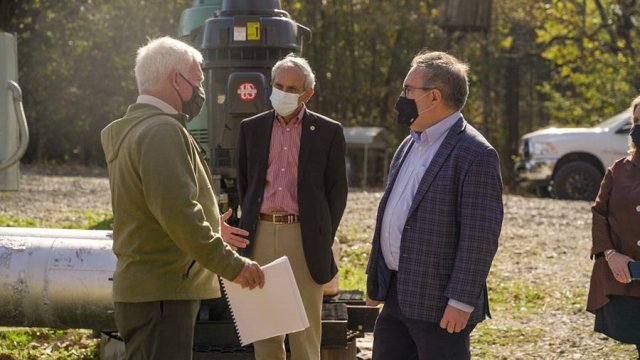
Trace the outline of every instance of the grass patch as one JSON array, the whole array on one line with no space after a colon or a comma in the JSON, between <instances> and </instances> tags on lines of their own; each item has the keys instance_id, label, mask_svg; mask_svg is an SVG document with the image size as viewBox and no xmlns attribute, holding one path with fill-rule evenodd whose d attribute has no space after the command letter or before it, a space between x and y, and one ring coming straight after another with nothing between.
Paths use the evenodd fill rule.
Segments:
<instances>
[{"instance_id":1,"label":"grass patch","mask_svg":"<svg viewBox=\"0 0 640 360\"><path fill-rule=\"evenodd\" d=\"M100 212L98 213L87 210L72 210L60 216L66 220L58 221L52 221L46 218L26 218L11 216L7 216L0 214L0 227L23 227L46 228L79 229L108 230L112 229L113 217L110 212Z\"/></svg>"},{"instance_id":2,"label":"grass patch","mask_svg":"<svg viewBox=\"0 0 640 360\"><path fill-rule=\"evenodd\" d=\"M21 359L29 360L46 359L99 359L98 346L99 340L94 338L91 330L60 330L36 328L0 332L0 359L6 360Z\"/></svg>"},{"instance_id":3,"label":"grass patch","mask_svg":"<svg viewBox=\"0 0 640 360\"><path fill-rule=\"evenodd\" d=\"M497 312L504 312L517 317L527 317L536 314L543 308L546 301L550 296L551 290L542 285L521 281L501 281L493 286L489 284L490 307Z\"/></svg>"},{"instance_id":4,"label":"grass patch","mask_svg":"<svg viewBox=\"0 0 640 360\"><path fill-rule=\"evenodd\" d=\"M351 224L345 229L341 227L338 231L337 236L340 242L343 246L348 245L357 244L370 243L370 236L368 232L361 226L357 224Z\"/></svg>"},{"instance_id":5,"label":"grass patch","mask_svg":"<svg viewBox=\"0 0 640 360\"><path fill-rule=\"evenodd\" d=\"M365 272L368 260L370 246L351 246L347 247L343 246L342 251L340 265L339 263L340 288L344 290L360 290L366 293L366 274Z\"/></svg>"},{"instance_id":6,"label":"grass patch","mask_svg":"<svg viewBox=\"0 0 640 360\"><path fill-rule=\"evenodd\" d=\"M479 348L483 347L506 346L512 347L513 345L522 344L531 344L536 342L546 331L544 328L528 326L518 327L496 328L482 325L481 323L471 334L473 346Z\"/></svg>"},{"instance_id":7,"label":"grass patch","mask_svg":"<svg viewBox=\"0 0 640 360\"><path fill-rule=\"evenodd\" d=\"M28 219L16 217L8 217L0 214L0 226L5 227L38 227L39 222L34 219Z\"/></svg>"},{"instance_id":8,"label":"grass patch","mask_svg":"<svg viewBox=\"0 0 640 360\"><path fill-rule=\"evenodd\" d=\"M513 353L513 349L522 349L526 354L526 349L537 342L547 332L543 328L531 326L498 328L487 326L483 323L476 327L471 336L471 342L472 358L489 359L523 359L528 357L522 357L522 354ZM500 355L505 353L509 356Z\"/></svg>"},{"instance_id":9,"label":"grass patch","mask_svg":"<svg viewBox=\"0 0 640 360\"><path fill-rule=\"evenodd\" d=\"M489 292L491 309L517 319L526 319L532 316L542 316L549 311L553 310L570 315L578 314L584 312L587 296L587 288L561 288L559 284L549 283L542 284L522 281L509 281L502 279L497 285L495 280L489 284Z\"/></svg>"}]
</instances>

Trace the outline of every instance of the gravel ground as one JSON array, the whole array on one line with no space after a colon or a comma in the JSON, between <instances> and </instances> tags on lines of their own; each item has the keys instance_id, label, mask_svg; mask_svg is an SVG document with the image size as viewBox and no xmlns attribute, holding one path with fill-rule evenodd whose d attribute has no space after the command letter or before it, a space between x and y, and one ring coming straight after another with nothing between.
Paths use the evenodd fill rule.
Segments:
<instances>
[{"instance_id":1,"label":"gravel ground","mask_svg":"<svg viewBox=\"0 0 640 360\"><path fill-rule=\"evenodd\" d=\"M108 183L104 171L81 168L66 169L62 170L48 167L28 168L23 167L19 186L20 192L0 192L0 215L11 218L16 217L34 219L38 222L61 224L72 223L82 213L88 211L99 213L111 213L110 193ZM60 176L60 172L82 174L75 176Z\"/></svg>"},{"instance_id":2,"label":"gravel ground","mask_svg":"<svg viewBox=\"0 0 640 360\"><path fill-rule=\"evenodd\" d=\"M489 279L493 318L479 325L473 335L473 358L503 359L636 359L634 347L617 343L593 332L593 316L584 311L591 267L589 258L590 238L590 203L531 198L514 195L504 195L505 216L500 245ZM0 192L0 216L43 219L53 223L72 222L77 214L87 210L102 213L111 212L108 184L103 170L73 169L83 176L60 176L58 170L25 168L21 180L21 191L16 193ZM343 246L367 249L374 228L376 211L381 195L381 191L365 191L353 189L350 193L346 212L338 234L341 239L345 239Z\"/></svg>"}]
</instances>

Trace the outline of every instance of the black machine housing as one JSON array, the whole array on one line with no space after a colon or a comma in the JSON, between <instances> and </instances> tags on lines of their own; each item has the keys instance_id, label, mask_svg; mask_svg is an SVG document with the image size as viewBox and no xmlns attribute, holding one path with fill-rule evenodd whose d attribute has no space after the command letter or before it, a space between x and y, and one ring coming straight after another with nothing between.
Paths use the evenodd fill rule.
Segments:
<instances>
[{"instance_id":1,"label":"black machine housing","mask_svg":"<svg viewBox=\"0 0 640 360\"><path fill-rule=\"evenodd\" d=\"M220 12L206 21L202 29L202 38L201 49L204 58L203 69L207 83L206 87L208 115L208 133L206 138L195 137L202 144L207 144L210 150L211 166L217 193L221 195L220 200L223 210L229 207L237 210L239 203L236 188L236 146L239 124L241 120L270 109L269 97L271 92L271 69L276 62L290 53L301 54L304 41L310 41L312 31L290 19L288 12L282 11L279 0L224 0Z\"/></svg>"}]
</instances>

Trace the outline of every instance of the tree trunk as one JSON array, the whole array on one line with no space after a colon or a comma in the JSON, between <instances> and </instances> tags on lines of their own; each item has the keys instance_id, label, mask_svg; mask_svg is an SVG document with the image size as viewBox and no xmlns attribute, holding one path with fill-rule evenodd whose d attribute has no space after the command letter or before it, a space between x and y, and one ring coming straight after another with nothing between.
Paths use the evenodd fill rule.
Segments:
<instances>
[{"instance_id":1,"label":"tree trunk","mask_svg":"<svg viewBox=\"0 0 640 360\"><path fill-rule=\"evenodd\" d=\"M519 111L519 78L520 74L518 60L511 57L507 59L505 73L505 117L507 124L508 133L507 134L507 149L509 154L516 154L518 149L519 131L519 120L520 116ZM512 160L510 158L506 160L509 162L508 168L512 170L513 166Z\"/></svg>"}]
</instances>

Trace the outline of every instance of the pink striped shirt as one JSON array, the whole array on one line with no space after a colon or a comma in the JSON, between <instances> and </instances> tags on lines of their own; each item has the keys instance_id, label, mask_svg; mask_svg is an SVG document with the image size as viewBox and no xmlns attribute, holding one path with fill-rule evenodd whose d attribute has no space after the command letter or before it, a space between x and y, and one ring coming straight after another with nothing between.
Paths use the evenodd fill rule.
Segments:
<instances>
[{"instance_id":1,"label":"pink striped shirt","mask_svg":"<svg viewBox=\"0 0 640 360\"><path fill-rule=\"evenodd\" d=\"M305 113L305 108L303 107L295 118L294 118L287 124L277 115L273 122L267 171L262 204L260 211L262 213L267 213L282 212L299 215L297 196L298 162L302 127L302 120Z\"/></svg>"}]
</instances>

